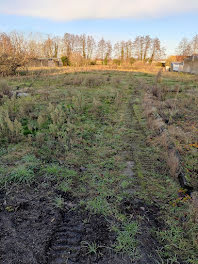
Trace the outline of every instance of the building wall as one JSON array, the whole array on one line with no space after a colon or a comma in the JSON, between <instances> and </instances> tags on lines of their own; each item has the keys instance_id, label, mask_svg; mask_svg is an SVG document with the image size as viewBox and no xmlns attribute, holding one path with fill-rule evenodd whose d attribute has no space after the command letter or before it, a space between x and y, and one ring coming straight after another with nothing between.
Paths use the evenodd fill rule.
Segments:
<instances>
[{"instance_id":1,"label":"building wall","mask_svg":"<svg viewBox=\"0 0 198 264\"><path fill-rule=\"evenodd\" d=\"M26 66L31 67L56 67L56 66L58 67L63 66L62 61L59 59L56 60L52 59L32 59L32 60L28 62Z\"/></svg>"},{"instance_id":2,"label":"building wall","mask_svg":"<svg viewBox=\"0 0 198 264\"><path fill-rule=\"evenodd\" d=\"M180 72L183 70L183 63L173 62L171 64L171 71Z\"/></svg>"},{"instance_id":3,"label":"building wall","mask_svg":"<svg viewBox=\"0 0 198 264\"><path fill-rule=\"evenodd\" d=\"M198 74L198 56L194 61L193 63L192 72L194 74Z\"/></svg>"},{"instance_id":4,"label":"building wall","mask_svg":"<svg viewBox=\"0 0 198 264\"><path fill-rule=\"evenodd\" d=\"M184 65L183 72L194 74L198 74L198 56L192 56L192 57L184 59Z\"/></svg>"}]
</instances>

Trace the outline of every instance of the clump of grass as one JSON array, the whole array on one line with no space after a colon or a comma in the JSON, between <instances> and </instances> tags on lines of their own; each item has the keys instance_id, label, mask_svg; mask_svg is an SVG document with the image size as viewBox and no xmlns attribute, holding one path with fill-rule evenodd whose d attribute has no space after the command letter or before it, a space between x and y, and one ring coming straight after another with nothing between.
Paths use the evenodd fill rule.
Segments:
<instances>
[{"instance_id":1,"label":"clump of grass","mask_svg":"<svg viewBox=\"0 0 198 264\"><path fill-rule=\"evenodd\" d=\"M72 179L68 179L63 181L62 181L59 186L59 190L61 190L61 191L66 193L72 191L72 182L73 184Z\"/></svg>"},{"instance_id":2,"label":"clump of grass","mask_svg":"<svg viewBox=\"0 0 198 264\"><path fill-rule=\"evenodd\" d=\"M150 127L154 130L160 133L163 132L163 131L165 127L165 125L162 119L160 118L154 119L150 118L149 117L148 122L149 127Z\"/></svg>"},{"instance_id":3,"label":"clump of grass","mask_svg":"<svg viewBox=\"0 0 198 264\"><path fill-rule=\"evenodd\" d=\"M64 84L67 85L79 86L83 84L84 78L83 76L77 75L67 75L64 79Z\"/></svg>"},{"instance_id":4,"label":"clump of grass","mask_svg":"<svg viewBox=\"0 0 198 264\"><path fill-rule=\"evenodd\" d=\"M192 195L191 206L190 215L191 213L191 218L193 223L198 224L198 192L194 192ZM198 238L197 234L196 237Z\"/></svg>"},{"instance_id":5,"label":"clump of grass","mask_svg":"<svg viewBox=\"0 0 198 264\"><path fill-rule=\"evenodd\" d=\"M167 164L170 170L170 173L173 177L177 178L180 166L180 161L178 156L175 150L171 150L173 151L169 151L169 154L167 158Z\"/></svg>"},{"instance_id":6,"label":"clump of grass","mask_svg":"<svg viewBox=\"0 0 198 264\"><path fill-rule=\"evenodd\" d=\"M63 167L58 165L59 164L50 164L42 169L42 173L46 176L45 177L53 179L72 179L76 178L78 174L77 173L76 171L69 169Z\"/></svg>"},{"instance_id":7,"label":"clump of grass","mask_svg":"<svg viewBox=\"0 0 198 264\"><path fill-rule=\"evenodd\" d=\"M61 197L56 197L55 200L55 206L60 209L63 209L64 205L64 199Z\"/></svg>"},{"instance_id":8,"label":"clump of grass","mask_svg":"<svg viewBox=\"0 0 198 264\"><path fill-rule=\"evenodd\" d=\"M94 87L98 87L105 84L105 80L103 76L99 75L93 75L95 74L91 75L91 74L87 76L84 81L84 85L91 88Z\"/></svg>"},{"instance_id":9,"label":"clump of grass","mask_svg":"<svg viewBox=\"0 0 198 264\"><path fill-rule=\"evenodd\" d=\"M21 123L16 118L12 121L7 111L4 111L0 112L0 135L1 141L7 142L5 141L7 141L10 143L16 143L20 141L23 137L23 128Z\"/></svg>"},{"instance_id":10,"label":"clump of grass","mask_svg":"<svg viewBox=\"0 0 198 264\"><path fill-rule=\"evenodd\" d=\"M98 251L103 247L99 245L98 246L96 242L91 242L91 243L84 241L82 241L82 247L86 248L87 250L87 254L92 254L96 255L100 252Z\"/></svg>"},{"instance_id":11,"label":"clump of grass","mask_svg":"<svg viewBox=\"0 0 198 264\"><path fill-rule=\"evenodd\" d=\"M112 207L111 209L110 205L106 199L107 198L105 198L101 196L98 196L92 200L89 200L87 203L87 209L90 210L96 214L101 214L105 216L108 216L112 211Z\"/></svg>"},{"instance_id":12,"label":"clump of grass","mask_svg":"<svg viewBox=\"0 0 198 264\"><path fill-rule=\"evenodd\" d=\"M23 183L29 184L30 183L34 180L35 176L35 175L33 170L29 168L24 165L21 165L16 168L12 170L12 172L8 175L7 180L8 182Z\"/></svg>"},{"instance_id":13,"label":"clump of grass","mask_svg":"<svg viewBox=\"0 0 198 264\"><path fill-rule=\"evenodd\" d=\"M138 223L135 221L128 223L124 223L123 230L118 230L118 235L116 240L117 240L116 244L113 246L115 246L115 250L119 252L126 253L134 260L137 259L138 255L137 246L137 240L136 238L138 230Z\"/></svg>"}]
</instances>

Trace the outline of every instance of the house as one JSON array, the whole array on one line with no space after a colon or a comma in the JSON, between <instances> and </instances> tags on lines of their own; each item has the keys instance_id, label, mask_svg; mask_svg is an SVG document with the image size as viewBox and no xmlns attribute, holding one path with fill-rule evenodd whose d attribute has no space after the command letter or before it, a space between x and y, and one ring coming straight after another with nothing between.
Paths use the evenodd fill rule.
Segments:
<instances>
[{"instance_id":1,"label":"house","mask_svg":"<svg viewBox=\"0 0 198 264\"><path fill-rule=\"evenodd\" d=\"M29 60L26 66L29 67L59 67L63 66L62 60L58 58L31 58L33 59Z\"/></svg>"},{"instance_id":2,"label":"house","mask_svg":"<svg viewBox=\"0 0 198 264\"><path fill-rule=\"evenodd\" d=\"M182 72L183 70L184 63L182 62L172 62L171 64L170 71L175 72Z\"/></svg>"},{"instance_id":3,"label":"house","mask_svg":"<svg viewBox=\"0 0 198 264\"><path fill-rule=\"evenodd\" d=\"M183 73L184 72L194 74L198 74L198 55L196 54L193 55L188 57L184 59Z\"/></svg>"}]
</instances>

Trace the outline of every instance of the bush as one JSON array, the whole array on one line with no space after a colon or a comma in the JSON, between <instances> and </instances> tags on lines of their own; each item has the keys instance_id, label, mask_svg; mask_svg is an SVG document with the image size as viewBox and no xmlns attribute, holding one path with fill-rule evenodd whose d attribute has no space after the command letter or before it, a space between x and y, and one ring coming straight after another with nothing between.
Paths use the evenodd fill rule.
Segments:
<instances>
[{"instance_id":1,"label":"bush","mask_svg":"<svg viewBox=\"0 0 198 264\"><path fill-rule=\"evenodd\" d=\"M115 64L119 66L121 65L121 60L117 59L114 59L113 62L113 64Z\"/></svg>"},{"instance_id":2,"label":"bush","mask_svg":"<svg viewBox=\"0 0 198 264\"><path fill-rule=\"evenodd\" d=\"M10 88L5 80L1 80L0 83L0 97L7 96L8 96L10 99L12 95L11 88Z\"/></svg>"},{"instance_id":3,"label":"bush","mask_svg":"<svg viewBox=\"0 0 198 264\"><path fill-rule=\"evenodd\" d=\"M134 58L130 58L130 64L133 65L136 61L136 59Z\"/></svg>"},{"instance_id":4,"label":"bush","mask_svg":"<svg viewBox=\"0 0 198 264\"><path fill-rule=\"evenodd\" d=\"M92 61L91 60L90 65L96 65L96 61Z\"/></svg>"},{"instance_id":5,"label":"bush","mask_svg":"<svg viewBox=\"0 0 198 264\"><path fill-rule=\"evenodd\" d=\"M65 66L71 66L71 63L68 56L62 56L61 59L64 67Z\"/></svg>"},{"instance_id":6,"label":"bush","mask_svg":"<svg viewBox=\"0 0 198 264\"><path fill-rule=\"evenodd\" d=\"M18 56L10 55L10 56L6 54L2 54L0 57L0 74L4 76L13 75L17 74L16 73L17 68L23 66L25 64L25 60L23 56Z\"/></svg>"}]
</instances>

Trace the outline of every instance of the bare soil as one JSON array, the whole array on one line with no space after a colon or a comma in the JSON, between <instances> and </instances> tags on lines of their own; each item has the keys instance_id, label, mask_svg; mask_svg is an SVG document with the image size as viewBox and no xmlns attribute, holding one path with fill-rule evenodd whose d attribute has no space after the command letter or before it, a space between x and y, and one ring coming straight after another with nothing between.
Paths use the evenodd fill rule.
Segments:
<instances>
[{"instance_id":1,"label":"bare soil","mask_svg":"<svg viewBox=\"0 0 198 264\"><path fill-rule=\"evenodd\" d=\"M137 220L140 215L145 219L141 227L142 231L138 236L140 257L139 260L134 261L125 255L117 254L112 248L116 240L116 234L110 230L110 224L113 219L107 219L101 215L96 215L92 214L84 208L78 205L78 200L74 198L68 193L61 194L66 205L61 209L56 208L52 201L53 199L53 193L44 188L41 190L35 190L29 187L25 192L23 189L14 189L8 194L1 192L0 195L0 260L0 264L39 264L82 264L87 263L108 264L113 263L118 264L141 263L150 264L155 263L158 258L155 252L159 245L151 234L150 230L154 225L160 227L161 224L157 220L159 212L158 207L149 207L139 200L124 201L120 206L120 210L129 217L134 216ZM95 246L96 254L90 251L90 246Z\"/></svg>"}]
</instances>

